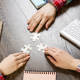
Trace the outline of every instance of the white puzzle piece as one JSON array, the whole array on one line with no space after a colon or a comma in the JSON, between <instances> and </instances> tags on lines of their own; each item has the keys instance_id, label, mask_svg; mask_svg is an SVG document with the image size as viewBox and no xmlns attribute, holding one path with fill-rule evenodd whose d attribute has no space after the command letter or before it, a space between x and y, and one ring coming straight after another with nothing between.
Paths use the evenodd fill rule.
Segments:
<instances>
[{"instance_id":1,"label":"white puzzle piece","mask_svg":"<svg viewBox=\"0 0 80 80\"><path fill-rule=\"evenodd\" d=\"M36 46L37 48L38 46L38 51L39 51L43 50L44 53L44 47L45 49L47 47L47 45L44 45L42 42L41 44Z\"/></svg>"},{"instance_id":2,"label":"white puzzle piece","mask_svg":"<svg viewBox=\"0 0 80 80\"><path fill-rule=\"evenodd\" d=\"M24 53L29 53L28 49L29 50L32 50L30 43L28 46L26 45L23 46L25 47L20 50Z\"/></svg>"},{"instance_id":3,"label":"white puzzle piece","mask_svg":"<svg viewBox=\"0 0 80 80\"><path fill-rule=\"evenodd\" d=\"M31 38L33 41L38 40L39 40L40 34L36 33L32 33L32 37Z\"/></svg>"}]
</instances>

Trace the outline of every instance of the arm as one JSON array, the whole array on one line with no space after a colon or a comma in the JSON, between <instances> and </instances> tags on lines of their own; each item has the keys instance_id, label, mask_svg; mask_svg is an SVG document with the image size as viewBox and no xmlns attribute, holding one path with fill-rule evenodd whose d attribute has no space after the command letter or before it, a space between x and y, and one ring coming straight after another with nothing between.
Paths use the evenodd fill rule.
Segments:
<instances>
[{"instance_id":1,"label":"arm","mask_svg":"<svg viewBox=\"0 0 80 80\"><path fill-rule=\"evenodd\" d=\"M78 71L80 70L77 70L79 63L80 65L80 60L78 59L73 58L71 55L63 50L56 48L46 48L45 50L45 54L49 55L46 57L57 67L63 68L64 69L68 69Z\"/></svg>"},{"instance_id":2,"label":"arm","mask_svg":"<svg viewBox=\"0 0 80 80\"><path fill-rule=\"evenodd\" d=\"M4 80L4 78L2 77L8 75L12 73L21 67L26 64L27 60L30 58L29 54L21 53L14 53L16 54L12 54L5 58L0 64L0 74L1 72L0 76L0 80ZM3 75L3 76L2 76L2 75Z\"/></svg>"},{"instance_id":3,"label":"arm","mask_svg":"<svg viewBox=\"0 0 80 80\"><path fill-rule=\"evenodd\" d=\"M45 0L47 4L40 9L29 19L28 22L27 22L29 25L28 25L28 28L30 30L30 32L33 32L34 29L36 28L35 32L38 33L42 27L45 25L45 28L48 29L51 23L54 21L56 15L56 11L58 11L63 5L68 4L71 0ZM37 25L38 25L38 26ZM36 26L37 26L37 27Z\"/></svg>"}]
</instances>

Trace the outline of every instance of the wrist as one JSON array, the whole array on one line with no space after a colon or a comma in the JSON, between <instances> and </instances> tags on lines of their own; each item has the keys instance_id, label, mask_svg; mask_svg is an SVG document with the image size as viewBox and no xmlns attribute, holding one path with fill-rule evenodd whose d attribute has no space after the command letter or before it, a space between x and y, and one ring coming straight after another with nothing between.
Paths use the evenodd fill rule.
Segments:
<instances>
[{"instance_id":1,"label":"wrist","mask_svg":"<svg viewBox=\"0 0 80 80\"><path fill-rule=\"evenodd\" d=\"M54 12L58 12L57 11L54 5L53 5L49 2L50 3L46 3L51 6L54 11Z\"/></svg>"},{"instance_id":2,"label":"wrist","mask_svg":"<svg viewBox=\"0 0 80 80\"><path fill-rule=\"evenodd\" d=\"M3 71L2 73L1 62L0 64L0 72L4 77Z\"/></svg>"},{"instance_id":3,"label":"wrist","mask_svg":"<svg viewBox=\"0 0 80 80\"><path fill-rule=\"evenodd\" d=\"M77 68L80 63L80 60L78 59L74 59L72 63L71 64L71 68L69 69L77 71Z\"/></svg>"},{"instance_id":4,"label":"wrist","mask_svg":"<svg viewBox=\"0 0 80 80\"><path fill-rule=\"evenodd\" d=\"M53 7L56 12L57 10L57 9L51 2L47 3L49 4Z\"/></svg>"}]
</instances>

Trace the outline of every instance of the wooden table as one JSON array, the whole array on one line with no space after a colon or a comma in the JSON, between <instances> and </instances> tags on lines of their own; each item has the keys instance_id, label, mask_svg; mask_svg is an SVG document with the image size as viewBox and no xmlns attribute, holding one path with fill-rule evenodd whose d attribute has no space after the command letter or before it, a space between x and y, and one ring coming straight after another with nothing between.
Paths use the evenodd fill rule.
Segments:
<instances>
[{"instance_id":1,"label":"wooden table","mask_svg":"<svg viewBox=\"0 0 80 80\"><path fill-rule=\"evenodd\" d=\"M65 39L60 36L60 31L75 19L79 19L80 21L80 0L74 0L68 5L61 8L57 13L56 18L54 22L48 30L43 29L40 33L41 35L40 40L36 41L37 42L32 42L31 38L30 40L31 34L27 29L28 24L27 23L28 19L37 11L30 1L28 0L0 0L0 21L3 21L3 30L0 45L0 61L4 58L10 54L17 53L15 52L20 52L21 48L25 45L23 44L31 44L33 49L30 51L30 55L31 57L27 64L23 67L18 70L12 74L8 76L7 76L6 80L22 80L23 78L23 71L26 70L31 70L48 71L56 71L57 73L57 80L80 80L80 74L77 72L69 70L65 70L63 69L57 68L52 64L47 59L43 53L42 52L38 52L36 46L37 45L41 43L47 44L49 48L50 47L57 47L62 49L66 51L70 54L75 58L76 58L80 59L80 49L78 48L74 45Z\"/></svg>"}]
</instances>

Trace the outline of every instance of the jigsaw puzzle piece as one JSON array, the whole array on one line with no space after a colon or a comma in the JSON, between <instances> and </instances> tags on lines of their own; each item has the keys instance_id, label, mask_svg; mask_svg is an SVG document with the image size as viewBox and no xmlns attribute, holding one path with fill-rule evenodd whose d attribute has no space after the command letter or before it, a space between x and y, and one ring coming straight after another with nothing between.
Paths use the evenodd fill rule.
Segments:
<instances>
[{"instance_id":1,"label":"jigsaw puzzle piece","mask_svg":"<svg viewBox=\"0 0 80 80\"><path fill-rule=\"evenodd\" d=\"M37 48L38 46L38 51L39 51L43 50L44 53L44 47L45 49L47 47L47 45L44 45L42 42L41 44L36 46Z\"/></svg>"},{"instance_id":2,"label":"jigsaw puzzle piece","mask_svg":"<svg viewBox=\"0 0 80 80\"><path fill-rule=\"evenodd\" d=\"M27 47L27 45L24 45L24 49L25 47L28 51L28 49L31 50L32 50L30 43Z\"/></svg>"},{"instance_id":3,"label":"jigsaw puzzle piece","mask_svg":"<svg viewBox=\"0 0 80 80\"><path fill-rule=\"evenodd\" d=\"M30 43L28 46L26 45L23 46L25 47L20 50L25 53L29 53L28 49L29 50L32 50Z\"/></svg>"},{"instance_id":4,"label":"jigsaw puzzle piece","mask_svg":"<svg viewBox=\"0 0 80 80\"><path fill-rule=\"evenodd\" d=\"M36 33L32 33L32 37L31 38L33 41L38 40L39 40L40 34Z\"/></svg>"},{"instance_id":5,"label":"jigsaw puzzle piece","mask_svg":"<svg viewBox=\"0 0 80 80\"><path fill-rule=\"evenodd\" d=\"M23 48L20 50L24 53L28 53L30 52Z\"/></svg>"}]
</instances>

